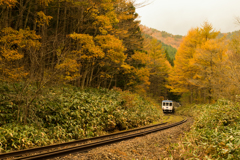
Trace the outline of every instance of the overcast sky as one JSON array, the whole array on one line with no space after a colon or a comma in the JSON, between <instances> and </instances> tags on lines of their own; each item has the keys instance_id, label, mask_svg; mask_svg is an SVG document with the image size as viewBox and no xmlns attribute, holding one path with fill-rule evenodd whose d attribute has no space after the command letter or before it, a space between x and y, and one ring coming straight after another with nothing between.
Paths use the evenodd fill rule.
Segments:
<instances>
[{"instance_id":1,"label":"overcast sky","mask_svg":"<svg viewBox=\"0 0 240 160\"><path fill-rule=\"evenodd\" d=\"M186 35L189 29L197 27L200 27L203 22L206 21L210 22L213 26L213 28L223 33L235 31L240 29L240 24L237 26L235 17L240 17L240 0L154 0L156 1L150 0L154 2L144 7L139 8L135 11L140 15L141 24L142 24L148 27L154 28L160 31L165 31L172 34ZM143 0L137 0L140 2Z\"/></svg>"}]
</instances>

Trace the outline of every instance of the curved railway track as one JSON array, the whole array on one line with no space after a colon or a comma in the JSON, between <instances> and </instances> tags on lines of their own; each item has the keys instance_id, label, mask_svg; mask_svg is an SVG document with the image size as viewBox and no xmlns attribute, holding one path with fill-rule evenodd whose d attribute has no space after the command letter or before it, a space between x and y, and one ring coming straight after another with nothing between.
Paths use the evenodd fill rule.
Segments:
<instances>
[{"instance_id":1,"label":"curved railway track","mask_svg":"<svg viewBox=\"0 0 240 160\"><path fill-rule=\"evenodd\" d=\"M1 154L0 155L0 159L7 159L22 160L26 160L47 159L67 155L71 153L82 152L93 149L94 148L118 142L136 137L141 136L158 131L164 130L184 123L188 120L186 119L179 122L173 123L174 124L164 125L165 123L151 125L139 128L126 131L119 132L107 135L91 138L80 140L73 141L59 144L51 145L43 147L29 149L12 152Z\"/></svg>"}]
</instances>

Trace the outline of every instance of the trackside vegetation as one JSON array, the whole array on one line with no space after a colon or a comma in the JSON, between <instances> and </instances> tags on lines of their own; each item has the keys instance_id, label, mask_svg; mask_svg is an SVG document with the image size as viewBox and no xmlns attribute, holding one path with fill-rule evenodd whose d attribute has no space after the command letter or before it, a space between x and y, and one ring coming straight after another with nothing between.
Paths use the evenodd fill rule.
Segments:
<instances>
[{"instance_id":1,"label":"trackside vegetation","mask_svg":"<svg viewBox=\"0 0 240 160\"><path fill-rule=\"evenodd\" d=\"M56 87L49 87L43 88L40 95L33 101L29 107L29 115L27 119L27 125L24 125L22 118L17 122L18 112L18 106L25 101L20 102L13 98L17 93L13 87L5 83L0 86L0 146L1 152L24 149L34 147L38 147L46 145L79 139L92 137L106 134L115 130L119 130L128 129L149 124L162 118L162 113L159 106L155 103L145 99L136 94L133 94L127 91L122 91L118 87L111 90L99 88L101 89L90 88L82 90L77 87L64 85ZM33 91L36 86L32 86ZM30 88L28 92L32 92Z\"/></svg>"},{"instance_id":2,"label":"trackside vegetation","mask_svg":"<svg viewBox=\"0 0 240 160\"><path fill-rule=\"evenodd\" d=\"M240 159L240 118L239 114L240 110L240 103L232 103L229 101L224 100L220 100L216 103L211 105L210 104L202 105L197 105L185 107L179 110L178 112L183 115L192 116L196 119L195 120L190 132L186 133L186 135L176 144L172 144L168 150L170 155L174 159L181 159L179 158L188 159L220 159L218 160L227 159Z\"/></svg>"}]
</instances>

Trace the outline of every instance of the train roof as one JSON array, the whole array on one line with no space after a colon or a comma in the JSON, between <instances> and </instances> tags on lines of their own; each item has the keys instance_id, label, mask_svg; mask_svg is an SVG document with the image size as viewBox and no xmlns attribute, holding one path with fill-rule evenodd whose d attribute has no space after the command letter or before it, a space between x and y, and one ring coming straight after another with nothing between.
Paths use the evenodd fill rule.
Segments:
<instances>
[{"instance_id":1,"label":"train roof","mask_svg":"<svg viewBox=\"0 0 240 160\"><path fill-rule=\"evenodd\" d=\"M161 102L173 102L175 101L169 100L164 100Z\"/></svg>"}]
</instances>

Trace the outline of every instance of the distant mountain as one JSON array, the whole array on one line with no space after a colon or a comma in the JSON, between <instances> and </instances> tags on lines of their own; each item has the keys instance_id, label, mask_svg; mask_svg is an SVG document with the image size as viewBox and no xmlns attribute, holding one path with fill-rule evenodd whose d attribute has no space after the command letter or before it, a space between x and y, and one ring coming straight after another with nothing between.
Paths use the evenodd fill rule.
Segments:
<instances>
[{"instance_id":1,"label":"distant mountain","mask_svg":"<svg viewBox=\"0 0 240 160\"><path fill-rule=\"evenodd\" d=\"M152 39L153 38L157 39L160 42L158 43L162 43L162 46L166 53L167 53L167 57L170 63L173 65L173 60L175 59L175 55L177 51L178 48L183 40L184 36L179 35L175 35L168 33L164 31L159 31L156 29L150 28L146 26L142 25L140 25L140 28L142 32L143 37L146 38ZM231 32L225 33L219 33L218 38L225 36L228 38L226 39L231 39L234 34L240 34L240 30L238 31Z\"/></svg>"},{"instance_id":2,"label":"distant mountain","mask_svg":"<svg viewBox=\"0 0 240 160\"><path fill-rule=\"evenodd\" d=\"M219 33L218 38L223 38L221 37L226 36L227 39L231 39L233 35L238 34L239 35L240 34L240 30L231 32L223 33Z\"/></svg>"},{"instance_id":3,"label":"distant mountain","mask_svg":"<svg viewBox=\"0 0 240 160\"><path fill-rule=\"evenodd\" d=\"M167 60L169 61L172 66L174 65L173 62L175 58L175 55L177 51L177 49L172 47L171 45L168 45L164 43L159 40L158 39L158 43L162 44L162 47L164 50L165 51ZM144 39L148 39L153 40L151 39L156 39L149 35L144 33L141 34L143 35Z\"/></svg>"},{"instance_id":4,"label":"distant mountain","mask_svg":"<svg viewBox=\"0 0 240 160\"><path fill-rule=\"evenodd\" d=\"M145 26L141 25L140 27L142 32L143 37L149 39L153 39L153 38L158 40L162 45L162 47L165 51L166 55L166 57L172 66L174 65L173 62L175 58L175 55L177 51L177 49L182 41L183 37L184 36L177 35L173 35L164 31L159 31L155 29L149 28Z\"/></svg>"},{"instance_id":5,"label":"distant mountain","mask_svg":"<svg viewBox=\"0 0 240 160\"><path fill-rule=\"evenodd\" d=\"M181 41L182 43L183 37L184 36L178 35L173 35L164 31L159 31L155 29L147 27L143 25L140 25L140 26L142 33L150 36L157 39L158 40L159 40L165 44L167 45L171 45L172 47L177 49L180 45Z\"/></svg>"}]
</instances>

